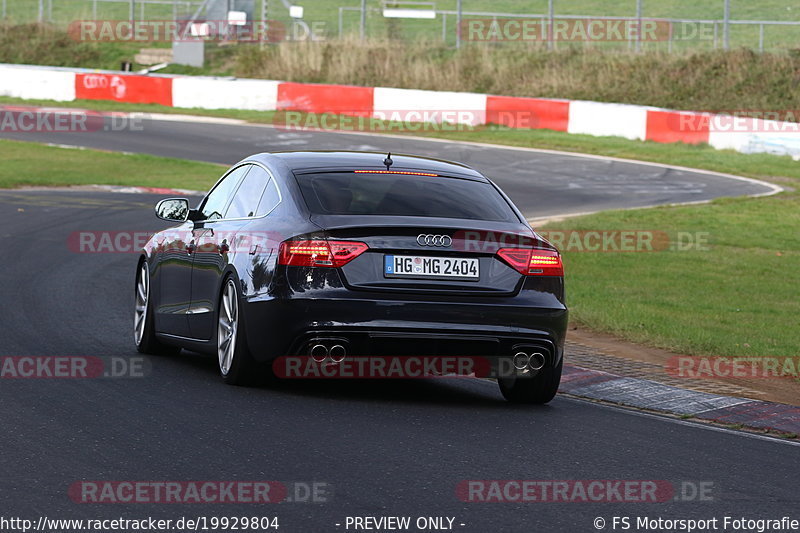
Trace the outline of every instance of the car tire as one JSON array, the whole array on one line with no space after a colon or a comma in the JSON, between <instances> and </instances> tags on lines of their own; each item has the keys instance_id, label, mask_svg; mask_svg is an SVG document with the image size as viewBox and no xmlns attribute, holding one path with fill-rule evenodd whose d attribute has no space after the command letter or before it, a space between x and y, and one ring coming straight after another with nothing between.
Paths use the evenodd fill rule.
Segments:
<instances>
[{"instance_id":1,"label":"car tire","mask_svg":"<svg viewBox=\"0 0 800 533\"><path fill-rule=\"evenodd\" d=\"M264 372L260 365L254 360L248 348L239 290L234 276L229 276L223 284L217 312L217 357L220 374L224 382L231 385L244 386L256 384Z\"/></svg>"},{"instance_id":2,"label":"car tire","mask_svg":"<svg viewBox=\"0 0 800 533\"><path fill-rule=\"evenodd\" d=\"M505 399L511 403L532 404L546 404L554 398L559 388L563 365L563 357L557 366L541 369L535 377L518 377L498 378L498 384L501 392Z\"/></svg>"},{"instance_id":3,"label":"car tire","mask_svg":"<svg viewBox=\"0 0 800 533\"><path fill-rule=\"evenodd\" d=\"M154 313L151 302L149 269L146 261L142 261L137 270L135 289L134 332L134 342L139 353L154 355L177 355L182 348L163 344L155 336Z\"/></svg>"}]
</instances>

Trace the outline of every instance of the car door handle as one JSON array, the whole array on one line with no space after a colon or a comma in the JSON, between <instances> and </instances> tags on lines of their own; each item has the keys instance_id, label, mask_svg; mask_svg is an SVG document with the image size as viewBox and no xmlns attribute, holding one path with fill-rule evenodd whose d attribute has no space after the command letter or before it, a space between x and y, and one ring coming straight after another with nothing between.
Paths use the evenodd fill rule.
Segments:
<instances>
[{"instance_id":1,"label":"car door handle","mask_svg":"<svg viewBox=\"0 0 800 533\"><path fill-rule=\"evenodd\" d=\"M187 252L190 256L196 249L196 245L194 241L191 241L187 246Z\"/></svg>"}]
</instances>

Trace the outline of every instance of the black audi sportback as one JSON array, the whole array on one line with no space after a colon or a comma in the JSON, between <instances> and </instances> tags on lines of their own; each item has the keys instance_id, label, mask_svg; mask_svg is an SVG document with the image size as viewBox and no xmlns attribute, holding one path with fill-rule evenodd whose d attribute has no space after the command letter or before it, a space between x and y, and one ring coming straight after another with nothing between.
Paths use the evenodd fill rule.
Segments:
<instances>
[{"instance_id":1,"label":"black audi sportback","mask_svg":"<svg viewBox=\"0 0 800 533\"><path fill-rule=\"evenodd\" d=\"M513 402L544 403L554 398L560 382L567 317L561 257L556 249L533 231L522 214L492 181L466 165L415 156L358 152L309 151L255 154L232 166L194 209L185 198L163 199L156 207L157 217L180 224L155 234L142 251L136 273L135 300L135 343L142 353L173 353L182 349L217 354L221 376L229 384L245 384L257 375L275 377L277 364L291 358L331 367L354 359L398 357L464 357L489 361L504 397Z\"/></svg>"}]
</instances>

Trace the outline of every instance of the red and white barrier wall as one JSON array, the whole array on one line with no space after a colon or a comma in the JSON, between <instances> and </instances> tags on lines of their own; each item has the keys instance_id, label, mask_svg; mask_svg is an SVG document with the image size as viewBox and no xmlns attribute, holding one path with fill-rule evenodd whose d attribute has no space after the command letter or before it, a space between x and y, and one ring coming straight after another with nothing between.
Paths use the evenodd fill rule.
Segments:
<instances>
[{"instance_id":1,"label":"red and white barrier wall","mask_svg":"<svg viewBox=\"0 0 800 533\"><path fill-rule=\"evenodd\" d=\"M684 111L674 111L644 106L569 100L496 96L483 94L282 82L266 80L135 74L50 67L0 64L0 95L27 99L74 100L107 100L132 103L151 103L182 108L302 111L312 113L328 113L415 123L426 122L473 125L497 124L519 129L543 129L597 136L613 136L664 143L681 142L692 144L707 143L716 149L730 149L746 153L763 152L800 157L800 124Z\"/></svg>"},{"instance_id":2,"label":"red and white barrier wall","mask_svg":"<svg viewBox=\"0 0 800 533\"><path fill-rule=\"evenodd\" d=\"M42 67L34 67L0 64L0 95L19 98L32 99L47 99L61 101L71 101L76 99L75 84L76 73L71 70Z\"/></svg>"}]
</instances>

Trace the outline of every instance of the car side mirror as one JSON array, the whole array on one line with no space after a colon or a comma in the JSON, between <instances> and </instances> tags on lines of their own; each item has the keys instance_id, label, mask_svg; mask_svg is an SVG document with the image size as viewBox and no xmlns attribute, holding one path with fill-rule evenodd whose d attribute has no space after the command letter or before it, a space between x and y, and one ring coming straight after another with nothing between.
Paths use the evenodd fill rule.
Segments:
<instances>
[{"instance_id":1,"label":"car side mirror","mask_svg":"<svg viewBox=\"0 0 800 533\"><path fill-rule=\"evenodd\" d=\"M159 201L155 208L155 213L157 217L163 220L175 222L185 222L189 217L190 212L189 201L184 198L170 198Z\"/></svg>"}]
</instances>

